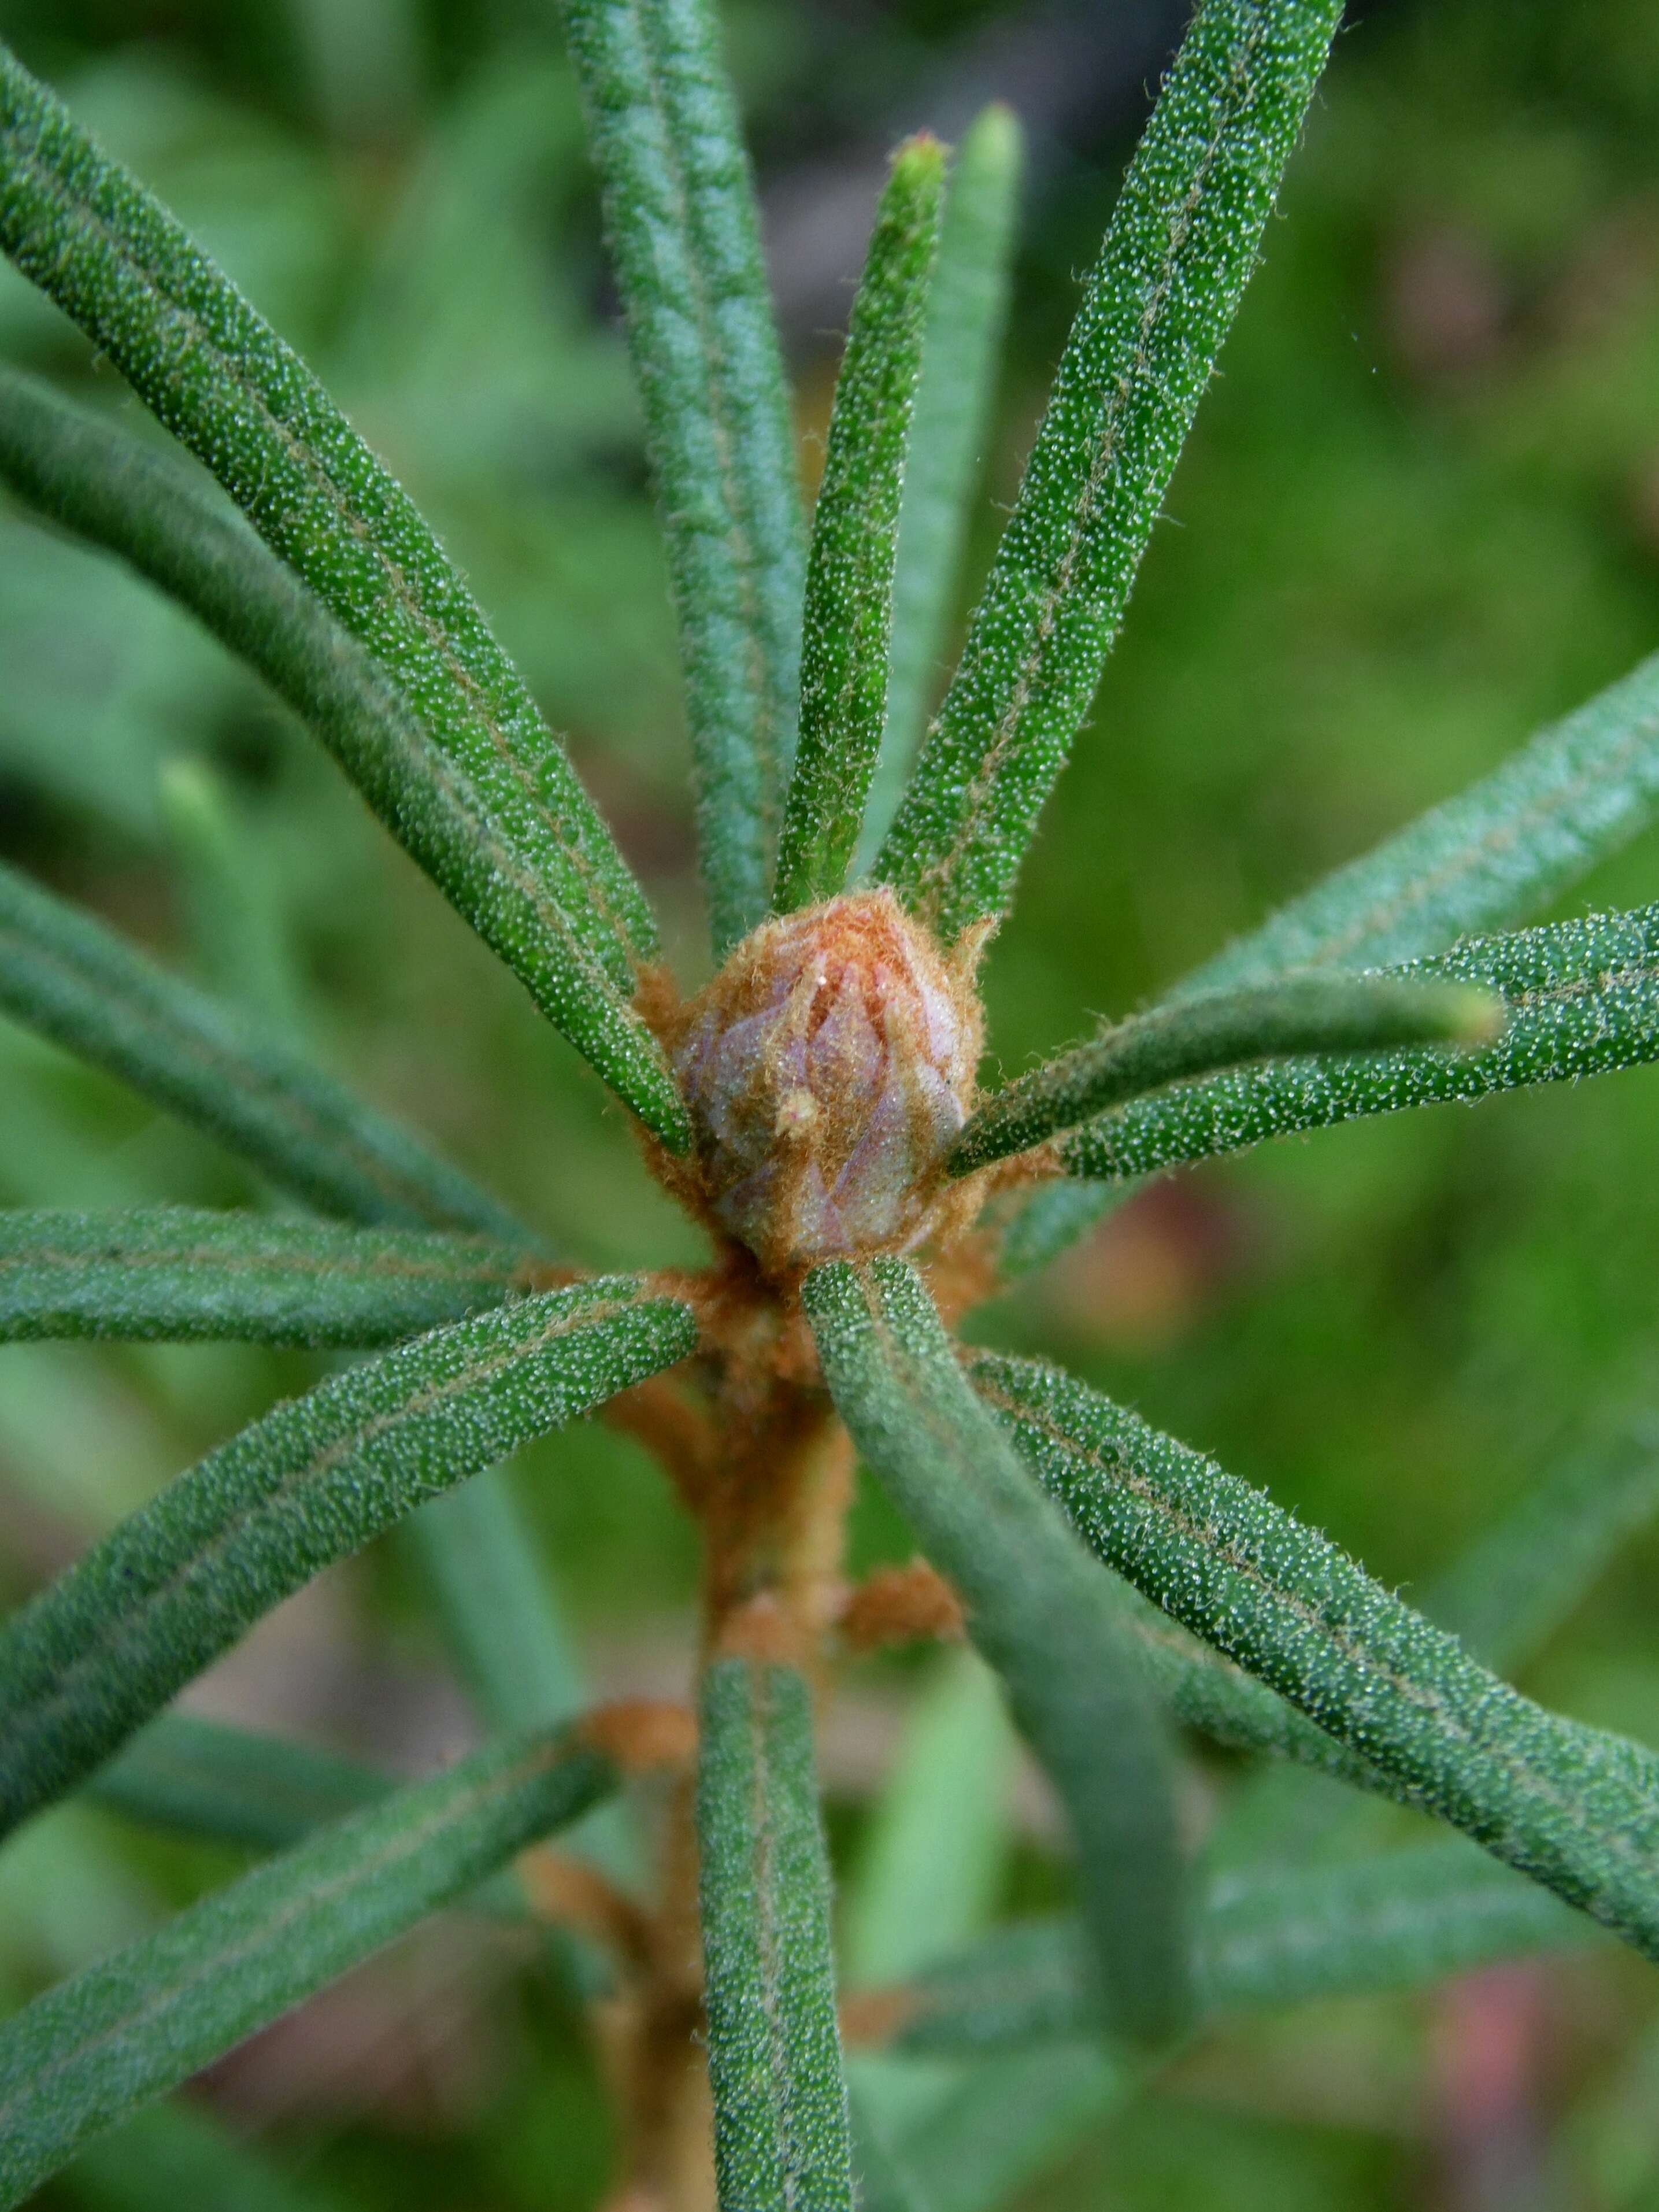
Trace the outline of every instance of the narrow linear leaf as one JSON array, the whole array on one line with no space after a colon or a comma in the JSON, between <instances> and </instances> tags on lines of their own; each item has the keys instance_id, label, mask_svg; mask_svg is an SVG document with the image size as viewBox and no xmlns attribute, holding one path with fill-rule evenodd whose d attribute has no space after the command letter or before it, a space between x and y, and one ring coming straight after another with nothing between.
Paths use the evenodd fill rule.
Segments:
<instances>
[{"instance_id":1,"label":"narrow linear leaf","mask_svg":"<svg viewBox=\"0 0 1659 2212\"><path fill-rule=\"evenodd\" d=\"M1659 658L1655 658L1538 736L1492 774L1321 883L1184 980L1172 995L1177 1000L1207 991L1249 987L1304 965L1413 959L1440 951L1462 932L1509 923L1557 895L1642 829L1659 803ZM1016 1278L1057 1256L1119 1201L1109 1187L1058 1183L1038 1193L1005 1235L1000 1258L1004 1275Z\"/></svg>"},{"instance_id":2,"label":"narrow linear leaf","mask_svg":"<svg viewBox=\"0 0 1659 2212\"><path fill-rule=\"evenodd\" d=\"M1188 1632L1127 1583L1117 1589L1125 1627L1133 1640L1142 1672L1174 1721L1218 1744L1313 1770L1314 1773L1395 1801L1410 1800L1397 1783L1357 1752L1339 1742L1266 1685Z\"/></svg>"},{"instance_id":3,"label":"narrow linear leaf","mask_svg":"<svg viewBox=\"0 0 1659 2212\"><path fill-rule=\"evenodd\" d=\"M666 538L694 752L699 850L717 958L764 915L783 784L794 745L805 538L793 427L763 261L749 163L709 0L562 0L561 14L584 99Z\"/></svg>"},{"instance_id":4,"label":"narrow linear leaf","mask_svg":"<svg viewBox=\"0 0 1659 2212\"><path fill-rule=\"evenodd\" d=\"M654 928L641 890L455 568L416 509L299 360L160 204L100 149L55 98L0 48L0 246L117 366L164 425L212 470L256 529L368 655L397 711L362 724L339 717L320 726L380 817L598 1071L672 1149L689 1141L679 1097L659 1048L630 1005L639 963L654 951ZM163 563L170 591L223 610L228 586L203 574L216 533L182 517L160 478L137 459L108 474L109 441L14 380L5 388L10 477L38 501L144 566ZM228 620L246 637L262 611L276 612L283 632L259 650L255 665L313 661L321 644L269 588ZM246 557L233 570L236 586L252 580ZM161 542L182 518L185 531L171 549Z\"/></svg>"},{"instance_id":5,"label":"narrow linear leaf","mask_svg":"<svg viewBox=\"0 0 1659 2212\"><path fill-rule=\"evenodd\" d=\"M160 1713L88 1781L85 1796L144 1826L173 1830L263 1851L284 1850L325 1823L343 1818L386 1797L397 1786L393 1778L357 1762L289 1738L258 1733L182 1712Z\"/></svg>"},{"instance_id":6,"label":"narrow linear leaf","mask_svg":"<svg viewBox=\"0 0 1659 2212\"><path fill-rule=\"evenodd\" d=\"M774 904L782 913L839 894L858 838L885 720L896 552L911 415L921 364L924 317L936 250L945 150L931 137L920 136L898 149L879 205L836 388L811 538L805 591L799 744L784 810Z\"/></svg>"},{"instance_id":7,"label":"narrow linear leaf","mask_svg":"<svg viewBox=\"0 0 1659 2212\"><path fill-rule=\"evenodd\" d=\"M1449 954L1386 972L1404 981L1462 984L1493 992L1509 1010L1506 1026L1497 1043L1459 1054L1419 1047L1360 1058L1317 1061L1301 1058L1235 1069L1121 1106L1061 1140L1060 1161L1068 1175L1123 1179L1174 1164L1240 1151L1274 1136L1440 1102L1473 1102L1503 1091L1618 1071L1659 1059L1659 908L1657 905L1462 943Z\"/></svg>"},{"instance_id":8,"label":"narrow linear leaf","mask_svg":"<svg viewBox=\"0 0 1659 2212\"><path fill-rule=\"evenodd\" d=\"M210 1133L295 1196L322 1209L364 1222L469 1230L525 1248L532 1241L507 1210L386 1116L377 1114L287 1044L259 1031L234 1011L160 969L94 920L0 863L0 1009Z\"/></svg>"},{"instance_id":9,"label":"narrow linear leaf","mask_svg":"<svg viewBox=\"0 0 1659 2212\"><path fill-rule=\"evenodd\" d=\"M1053 1778L1073 1828L1085 1914L1098 1969L1103 2015L1119 2036L1152 2044L1178 2033L1188 2010L1185 1888L1167 1745L1133 1644L1115 1616L1110 1589L1036 1491L973 1396L923 1285L904 1262L881 1260L862 1266L834 1262L809 1275L802 1296L829 1387L855 1444L967 1606L969 1633L1006 1684L1014 1716Z\"/></svg>"},{"instance_id":10,"label":"narrow linear leaf","mask_svg":"<svg viewBox=\"0 0 1659 2212\"><path fill-rule=\"evenodd\" d=\"M218 1339L315 1347L381 1346L505 1302L529 1289L537 1271L520 1247L436 1232L376 1230L286 1218L163 1206L105 1214L52 1210L0 1212L0 1340L73 1337L175 1340Z\"/></svg>"},{"instance_id":11,"label":"narrow linear leaf","mask_svg":"<svg viewBox=\"0 0 1659 2212\"><path fill-rule=\"evenodd\" d=\"M1521 1496L1517 1503L1423 1589L1421 1607L1431 1622L1455 1635L1474 1657L1509 1678L1525 1664L1586 1596L1627 1536L1659 1512L1659 1439L1650 1412L1607 1423L1601 1441L1578 1452ZM1210 1863L1240 1867L1352 1851L1374 1838L1370 1808L1346 1790L1284 1766L1262 1768L1235 1792L1206 1848Z\"/></svg>"},{"instance_id":12,"label":"narrow linear leaf","mask_svg":"<svg viewBox=\"0 0 1659 2212\"><path fill-rule=\"evenodd\" d=\"M82 2142L162 2094L594 1802L616 1780L610 1765L574 1730L494 1742L449 1770L327 1829L185 1911L165 1927L49 1991L0 2027L0 2207L15 2206L67 2160Z\"/></svg>"},{"instance_id":13,"label":"narrow linear leaf","mask_svg":"<svg viewBox=\"0 0 1659 2212\"><path fill-rule=\"evenodd\" d=\"M157 1715L88 1780L77 1795L140 1825L263 1853L286 1850L323 1826L389 1797L399 1785L397 1776L303 1742L170 1711ZM502 1875L469 1896L468 1905L498 1917L523 1918L528 1907L522 1888L512 1877ZM587 1817L588 1823L619 1808L602 1806Z\"/></svg>"},{"instance_id":14,"label":"narrow linear leaf","mask_svg":"<svg viewBox=\"0 0 1659 2212\"><path fill-rule=\"evenodd\" d=\"M710 2079L714 2094L716 2177L721 2212L850 2212L853 2202L847 2094L842 2071L830 1942L830 1880L814 1773L810 1691L801 1675L788 1667L727 1656L709 1667L702 1687L696 1809Z\"/></svg>"},{"instance_id":15,"label":"narrow linear leaf","mask_svg":"<svg viewBox=\"0 0 1659 2212\"><path fill-rule=\"evenodd\" d=\"M202 758L179 757L164 763L160 777L161 810L180 879L188 939L202 978L211 991L241 1007L270 1030L299 1042L304 1036L301 987L258 846L235 812L222 775ZM3 381L0 380L0 415L3 411Z\"/></svg>"},{"instance_id":16,"label":"narrow linear leaf","mask_svg":"<svg viewBox=\"0 0 1659 2212\"><path fill-rule=\"evenodd\" d=\"M1024 149L1021 125L1012 110L996 102L981 112L965 134L950 173L924 331L921 371L915 403L900 509L885 724L855 864L861 870L871 866L902 795L943 661L974 489L979 479L1007 307Z\"/></svg>"},{"instance_id":17,"label":"narrow linear leaf","mask_svg":"<svg viewBox=\"0 0 1659 2212\"><path fill-rule=\"evenodd\" d=\"M1593 1924L1522 1877L1460 1840L1378 1853L1349 1863L1230 1877L1213 1885L1195 1926L1196 1976L1207 2019L1305 2002L1416 1989L1486 1964L1543 1951L1575 1949L1599 1939ZM1097 2032L1085 1966L1087 1942L1079 1922L1065 1917L1013 1925L867 2002L869 2019L890 2025L880 2047L917 2057L968 2057L1087 2038Z\"/></svg>"},{"instance_id":18,"label":"narrow linear leaf","mask_svg":"<svg viewBox=\"0 0 1659 2212\"><path fill-rule=\"evenodd\" d=\"M997 1356L974 1360L974 1386L1002 1419L1029 1467L1091 1547L1182 1623L1259 1677L1334 1736L1394 1778L1404 1793L1652 1956L1659 1959L1659 1759L1637 1745L1546 1712L1475 1663L1456 1642L1388 1593L1335 1547L1245 1483L1059 1371Z\"/></svg>"},{"instance_id":19,"label":"narrow linear leaf","mask_svg":"<svg viewBox=\"0 0 1659 2212\"><path fill-rule=\"evenodd\" d=\"M1454 983L1414 983L1379 976L1334 975L1298 977L1245 991L1190 999L1132 1018L1094 1040L1056 1057L1000 1091L969 1119L947 1158L948 1172L959 1176L1042 1142L1113 1105L1181 1079L1206 1075L1241 1063L1298 1054L1377 1053L1396 1046L1431 1042L1487 1043L1501 1030L1504 1010L1490 994Z\"/></svg>"},{"instance_id":20,"label":"narrow linear leaf","mask_svg":"<svg viewBox=\"0 0 1659 2212\"><path fill-rule=\"evenodd\" d=\"M1050 402L958 665L876 868L947 944L1005 910L1039 812L1091 701L1182 446L1240 299L1341 11L1340 0L1203 0L1170 72L1128 174L1058 371Z\"/></svg>"},{"instance_id":21,"label":"narrow linear leaf","mask_svg":"<svg viewBox=\"0 0 1659 2212\"><path fill-rule=\"evenodd\" d=\"M638 1278L614 1277L536 1297L437 1331L352 1369L273 1411L179 1479L17 1614L0 1634L0 1826L9 1826L85 1776L256 1620L333 1561L354 1553L401 1516L529 1438L560 1426L694 1350L698 1332L690 1308L676 1298L652 1297Z\"/></svg>"},{"instance_id":22,"label":"narrow linear leaf","mask_svg":"<svg viewBox=\"0 0 1659 2212\"><path fill-rule=\"evenodd\" d=\"M1645 1413L1615 1438L1581 1452L1523 1495L1519 1503L1430 1584L1424 1593L1424 1611L1485 1663L1506 1674L1526 1663L1582 1602L1628 1538L1659 1515L1659 1422Z\"/></svg>"},{"instance_id":23,"label":"narrow linear leaf","mask_svg":"<svg viewBox=\"0 0 1659 2212\"><path fill-rule=\"evenodd\" d=\"M1176 995L1251 985L1308 965L1376 966L1436 954L1469 932L1490 931L1521 920L1556 896L1640 830L1659 805L1659 656L1656 656L1534 738L1487 776L1323 880L1185 979Z\"/></svg>"}]
</instances>

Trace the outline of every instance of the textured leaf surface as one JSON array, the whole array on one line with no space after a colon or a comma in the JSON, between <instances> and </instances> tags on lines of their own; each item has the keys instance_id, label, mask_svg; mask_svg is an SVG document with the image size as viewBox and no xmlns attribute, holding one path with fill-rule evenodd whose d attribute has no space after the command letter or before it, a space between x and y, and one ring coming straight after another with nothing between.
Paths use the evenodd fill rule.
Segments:
<instances>
[{"instance_id":1,"label":"textured leaf surface","mask_svg":"<svg viewBox=\"0 0 1659 2212\"><path fill-rule=\"evenodd\" d=\"M437 1233L374 1230L276 1217L167 1206L103 1214L52 1210L0 1212L0 1340L52 1337L179 1340L225 1338L278 1345L338 1346L384 1345L503 1302L529 1287L524 1249Z\"/></svg>"},{"instance_id":2,"label":"textured leaf surface","mask_svg":"<svg viewBox=\"0 0 1659 2212\"><path fill-rule=\"evenodd\" d=\"M766 911L782 786L794 745L805 543L793 428L761 249L750 168L710 7L702 0L562 0L561 15L580 80L667 540L694 752L700 854L717 956L754 926Z\"/></svg>"},{"instance_id":3,"label":"textured leaf surface","mask_svg":"<svg viewBox=\"0 0 1659 2212\"><path fill-rule=\"evenodd\" d=\"M468 1229L523 1246L531 1240L506 1209L392 1121L374 1112L288 1045L259 1032L224 1005L161 970L100 923L0 864L0 1010L123 1080L220 1140L293 1194L324 1210L368 1222Z\"/></svg>"},{"instance_id":4,"label":"textured leaf surface","mask_svg":"<svg viewBox=\"0 0 1659 2212\"><path fill-rule=\"evenodd\" d=\"M1492 774L1320 883L1186 979L1177 994L1250 985L1307 965L1376 966L1438 953L1460 936L1516 922L1557 896L1639 830L1659 806L1659 657L1655 657L1539 735Z\"/></svg>"},{"instance_id":5,"label":"textured leaf surface","mask_svg":"<svg viewBox=\"0 0 1659 2212\"><path fill-rule=\"evenodd\" d=\"M961 659L876 868L946 941L1005 909L1038 814L1092 698L1178 454L1237 307L1341 11L1340 0L1204 0L1165 85L1127 177L1058 371L1052 397Z\"/></svg>"},{"instance_id":6,"label":"textured leaf surface","mask_svg":"<svg viewBox=\"0 0 1659 2212\"><path fill-rule=\"evenodd\" d=\"M919 137L898 149L879 206L836 388L809 548L804 605L799 744L784 810L774 904L781 913L829 899L840 892L860 832L885 719L896 550L911 416L921 366L925 311L938 239L945 155L937 140Z\"/></svg>"},{"instance_id":7,"label":"textured leaf surface","mask_svg":"<svg viewBox=\"0 0 1659 2212\"><path fill-rule=\"evenodd\" d=\"M258 1733L180 1711L159 1714L88 1782L86 1795L137 1821L262 1850L284 1850L326 1822L343 1818L386 1796L396 1787L394 1778L351 1759L285 1737Z\"/></svg>"},{"instance_id":8,"label":"textured leaf surface","mask_svg":"<svg viewBox=\"0 0 1659 2212\"><path fill-rule=\"evenodd\" d=\"M1455 1054L1427 1047L1366 1057L1321 1061L1297 1059L1241 1068L1127 1103L1062 1140L1060 1157L1068 1174L1121 1179L1174 1164L1243 1150L1270 1137L1439 1102L1474 1101L1504 1090L1613 1072L1659 1059L1659 905L1491 938L1469 939L1446 955L1389 972L1402 981L1454 982L1492 990L1504 1002L1510 1017L1501 1039L1485 1048Z\"/></svg>"},{"instance_id":9,"label":"textured leaf surface","mask_svg":"<svg viewBox=\"0 0 1659 2212\"><path fill-rule=\"evenodd\" d=\"M702 1698L697 1820L710 2079L714 2093L716 2171L721 2212L850 2212L853 2204L847 2096L842 2070L831 1957L830 1876L820 1820L812 1752L811 1694L801 1675L786 1667L728 1656L707 1670Z\"/></svg>"},{"instance_id":10,"label":"textured leaf surface","mask_svg":"<svg viewBox=\"0 0 1659 2212\"><path fill-rule=\"evenodd\" d=\"M1136 1017L1044 1064L999 1091L971 1117L947 1158L948 1170L958 1176L1033 1146L1127 1098L1172 1082L1249 1061L1297 1054L1373 1053L1407 1043L1488 1042L1503 1023L1503 1009L1485 994L1457 985L1338 975L1297 978L1237 993L1207 995Z\"/></svg>"},{"instance_id":11,"label":"textured leaf surface","mask_svg":"<svg viewBox=\"0 0 1659 2212\"><path fill-rule=\"evenodd\" d=\"M1534 1884L1460 1840L1404 1849L1347 1863L1228 1878L1213 1885L1195 1929L1196 1978L1206 2015L1420 1987L1492 1962L1545 1950L1577 1948L1597 1938L1594 1926ZM1018 1923L919 1976L885 1999L897 2024L887 2047L919 2056L969 2056L1087 2037L1097 2032L1084 1964L1087 1943L1079 1923L1069 1918Z\"/></svg>"},{"instance_id":12,"label":"textured leaf surface","mask_svg":"<svg viewBox=\"0 0 1659 2212\"><path fill-rule=\"evenodd\" d=\"M674 1149L689 1141L682 1108L660 1051L631 1006L637 963L654 951L654 930L642 893L458 572L417 511L299 360L160 204L100 150L52 96L0 50L0 245L116 365L169 430L211 469L262 536L368 656L397 710L372 726L327 725L338 755L388 826L616 1091ZM175 593L192 570L203 594L223 605L228 585L205 576L211 533L199 527L167 551L158 550L157 477L137 464L100 485L98 458L36 409L33 430L11 435L12 451L33 436L38 472L54 471L62 502L81 501L106 543L126 536L130 557L170 562ZM266 609L285 619L263 655L299 662L317 647L269 590L234 620L247 633ZM233 581L250 581L250 562L240 558Z\"/></svg>"},{"instance_id":13,"label":"textured leaf surface","mask_svg":"<svg viewBox=\"0 0 1659 2212\"><path fill-rule=\"evenodd\" d=\"M1638 1746L1547 1713L1476 1664L1455 1641L1388 1593L1344 1553L1255 1489L1068 1376L1030 1362L985 1356L972 1363L975 1388L1002 1418L1029 1465L1089 1545L1172 1615L1278 1691L1331 1735L1394 1777L1402 1791L1656 1958L1659 1953L1659 1758Z\"/></svg>"},{"instance_id":14,"label":"textured leaf surface","mask_svg":"<svg viewBox=\"0 0 1659 2212\"><path fill-rule=\"evenodd\" d=\"M691 1310L677 1299L651 1297L636 1278L614 1277L536 1297L437 1331L341 1375L263 1418L173 1484L15 1617L0 1637L0 1822L8 1826L84 1776L260 1616L334 1560L350 1554L406 1512L532 1437L557 1427L690 1352L697 1338Z\"/></svg>"},{"instance_id":15,"label":"textured leaf surface","mask_svg":"<svg viewBox=\"0 0 1659 2212\"><path fill-rule=\"evenodd\" d=\"M860 847L860 866L872 862L900 800L939 678L974 492L981 473L1007 306L1023 156L1022 129L1012 110L996 103L982 112L965 134L951 169L923 337L922 367L915 404L899 516L886 717Z\"/></svg>"},{"instance_id":16,"label":"textured leaf surface","mask_svg":"<svg viewBox=\"0 0 1659 2212\"><path fill-rule=\"evenodd\" d=\"M1015 1716L1053 1778L1072 1823L1106 2017L1118 2033L1152 2042L1177 2031L1188 2005L1185 1889L1166 1744L1133 1643L1117 1616L1111 1589L1027 1478L969 1390L925 1288L903 1262L879 1261L861 1267L834 1262L808 1277L803 1297L830 1392L858 1448L966 1605L969 1635L1005 1681Z\"/></svg>"},{"instance_id":17,"label":"textured leaf surface","mask_svg":"<svg viewBox=\"0 0 1659 2212\"><path fill-rule=\"evenodd\" d=\"M0 2027L0 2205L13 2206L65 2162L81 2142L155 2099L381 1948L434 1908L463 1892L531 1843L575 1817L614 1783L611 1769L575 1732L495 1742L449 1770L331 1827L182 1912L164 1928L48 1992Z\"/></svg>"}]
</instances>

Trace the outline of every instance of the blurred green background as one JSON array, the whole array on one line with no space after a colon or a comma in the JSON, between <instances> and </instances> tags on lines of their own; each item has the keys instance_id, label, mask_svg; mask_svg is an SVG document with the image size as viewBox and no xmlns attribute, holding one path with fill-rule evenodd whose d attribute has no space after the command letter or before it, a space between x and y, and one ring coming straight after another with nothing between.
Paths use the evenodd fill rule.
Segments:
<instances>
[{"instance_id":1,"label":"blurred green background","mask_svg":"<svg viewBox=\"0 0 1659 2212\"><path fill-rule=\"evenodd\" d=\"M1462 785L1659 643L1659 11L1645 0L1379 0L1343 37L1258 276L1176 483L1095 712L988 966L992 1038L1004 1069L1136 1004L1322 872ZM0 32L178 211L321 374L443 531L658 899L682 975L702 972L684 741L662 564L574 92L544 0L0 0ZM980 1317L984 1336L1059 1356L1293 1506L1408 1592L1632 1393L1653 1392L1659 1070L1340 1132L1158 1186L1047 1277ZM281 918L295 1005L318 1051L594 1262L661 1261L694 1253L595 1084L281 712L188 622L112 565L0 510L0 849L187 968L202 961L162 774L178 758L208 763L229 798L254 892ZM1659 2009L1645 1970L1602 1955L1486 1977L1434 1997L1329 2007L1210 2045L1131 2115L1079 2126L1024 2188L1032 2207L1659 2207ZM1000 8L949 0L743 0L726 18L760 169L809 471L886 143L1002 93L1024 114L1033 151L1011 338L969 566L983 566L1179 9L1151 0ZM260 2144L270 2203L580 2208L600 2201L611 2150L592 2065L568 2020L510 1953L440 1928L256 2041L205 2086L233 2138ZM0 1352L0 1596L13 1601L179 1468L314 1371L314 1362L233 1347L41 1347ZM398 1548L386 1546L285 1607L200 1688L200 1708L420 1766L458 1747L471 1725ZM655 1474L630 1445L594 1428L528 1455L517 1476L601 1685L673 1689L684 1668L696 1559ZM0 1024L0 1204L242 1203L258 1195L233 1162L45 1046ZM34 1826L0 1860L0 1988L21 1996L231 1870L233 1862L73 1808ZM1636 1541L1525 1684L1575 1714L1659 1741L1659 1536ZM838 1851L855 1879L916 1666L860 1668L825 1746ZM139 410L64 321L9 270L0 276L0 348L139 428ZM1018 1786L984 1853L984 1909L1057 1893L1051 1826ZM161 2142L92 2160L43 2202L143 2206L179 2192ZM1582 890L1577 906L1659 896L1659 835L1649 834ZM192 2204L264 2203L242 2170L188 2183ZM908 1547L867 1500L854 1529L861 1565Z\"/></svg>"}]
</instances>

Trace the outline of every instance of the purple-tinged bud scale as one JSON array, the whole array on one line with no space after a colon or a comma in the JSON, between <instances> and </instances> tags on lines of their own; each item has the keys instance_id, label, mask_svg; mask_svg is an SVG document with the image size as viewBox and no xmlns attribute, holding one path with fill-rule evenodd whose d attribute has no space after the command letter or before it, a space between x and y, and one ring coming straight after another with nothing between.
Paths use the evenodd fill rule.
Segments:
<instances>
[{"instance_id":1,"label":"purple-tinged bud scale","mask_svg":"<svg viewBox=\"0 0 1659 2212\"><path fill-rule=\"evenodd\" d=\"M884 890L853 893L763 923L736 948L724 969L687 1008L674 1059L691 1109L699 1171L714 1218L775 1273L837 1257L914 1249L938 1220L942 1158L971 1109L982 1026L970 980L954 971L927 933Z\"/></svg>"}]
</instances>

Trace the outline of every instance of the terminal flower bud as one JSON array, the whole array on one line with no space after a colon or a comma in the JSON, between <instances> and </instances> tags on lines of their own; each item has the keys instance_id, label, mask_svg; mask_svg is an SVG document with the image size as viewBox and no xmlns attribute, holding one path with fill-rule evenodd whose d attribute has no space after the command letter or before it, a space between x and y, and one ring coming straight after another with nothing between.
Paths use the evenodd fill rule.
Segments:
<instances>
[{"instance_id":1,"label":"terminal flower bud","mask_svg":"<svg viewBox=\"0 0 1659 2212\"><path fill-rule=\"evenodd\" d=\"M927 1237L938 1209L939 1163L970 1109L981 1040L980 1009L970 983L953 970L927 933L884 890L855 892L763 923L735 949L726 966L687 1010L675 1058L692 1112L699 1170L714 1218L775 1273L835 1257L911 1249Z\"/></svg>"}]
</instances>

